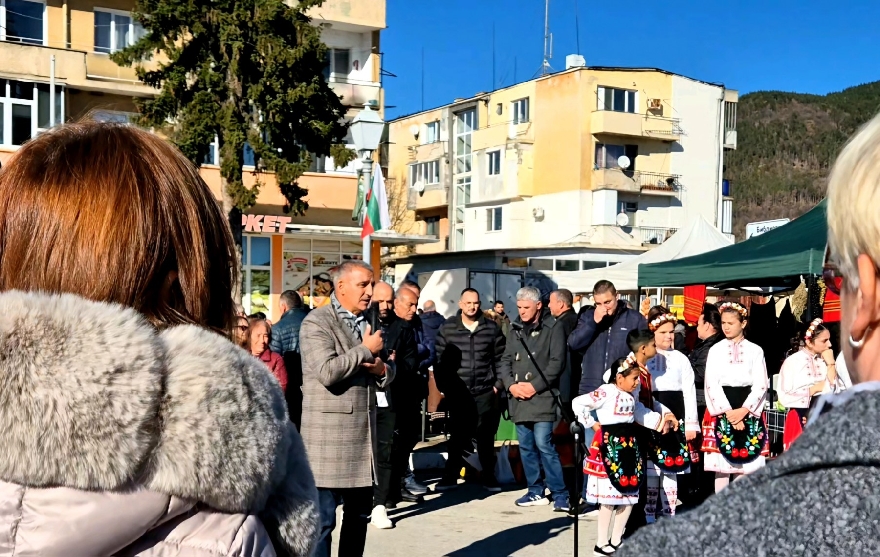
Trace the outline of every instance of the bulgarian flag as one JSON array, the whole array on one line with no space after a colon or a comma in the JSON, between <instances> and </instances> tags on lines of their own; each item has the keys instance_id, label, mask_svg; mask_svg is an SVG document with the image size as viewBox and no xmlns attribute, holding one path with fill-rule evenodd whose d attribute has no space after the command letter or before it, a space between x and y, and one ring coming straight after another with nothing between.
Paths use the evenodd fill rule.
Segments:
<instances>
[{"instance_id":1,"label":"bulgarian flag","mask_svg":"<svg viewBox=\"0 0 880 557\"><path fill-rule=\"evenodd\" d=\"M379 230L387 229L391 226L386 189L383 175L380 168L377 164L376 169L373 175L370 189L366 194L366 205L361 236L362 239L371 234Z\"/></svg>"}]
</instances>

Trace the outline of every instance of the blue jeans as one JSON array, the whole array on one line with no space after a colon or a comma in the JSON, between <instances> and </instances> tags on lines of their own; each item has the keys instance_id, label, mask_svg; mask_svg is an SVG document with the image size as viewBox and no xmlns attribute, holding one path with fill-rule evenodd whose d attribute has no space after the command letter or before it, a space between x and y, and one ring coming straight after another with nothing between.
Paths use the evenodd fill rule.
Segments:
<instances>
[{"instance_id":1,"label":"blue jeans","mask_svg":"<svg viewBox=\"0 0 880 557\"><path fill-rule=\"evenodd\" d=\"M539 495L544 495L545 484L550 491L553 501L567 498L567 490L564 482L561 462L552 441L553 422L528 422L515 425L518 438L521 458L528 486L529 492ZM541 474L542 466L544 474L543 480Z\"/></svg>"},{"instance_id":2,"label":"blue jeans","mask_svg":"<svg viewBox=\"0 0 880 557\"><path fill-rule=\"evenodd\" d=\"M360 488L334 489L318 488L321 528L319 540L312 557L331 557L331 535L336 526L336 515L337 507L341 504L343 508L343 518L341 527L338 553L339 557L359 557L363 555L372 502L373 490L372 486Z\"/></svg>"}]
</instances>

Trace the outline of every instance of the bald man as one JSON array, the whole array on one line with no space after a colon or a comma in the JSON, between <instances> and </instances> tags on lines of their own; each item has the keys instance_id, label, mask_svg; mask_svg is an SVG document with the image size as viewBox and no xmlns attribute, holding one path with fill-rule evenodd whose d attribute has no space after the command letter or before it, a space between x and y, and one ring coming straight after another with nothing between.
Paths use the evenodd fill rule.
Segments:
<instances>
[{"instance_id":1,"label":"bald man","mask_svg":"<svg viewBox=\"0 0 880 557\"><path fill-rule=\"evenodd\" d=\"M416 336L411 323L417 302L417 297L412 291L401 289L396 296L391 286L383 281L374 284L368 322L382 330L388 357L393 356L396 368L395 380L383 391L377 392L377 449L376 454L377 468L371 524L380 529L387 529L394 526L388 517L386 509L395 507L397 502L403 500L417 502L422 498L401 491L401 473L395 459L395 430L402 425L407 433L405 422L410 419L413 384L418 384L418 361ZM397 439L398 451L405 449L401 439ZM407 441L411 434L406 436Z\"/></svg>"}]
</instances>

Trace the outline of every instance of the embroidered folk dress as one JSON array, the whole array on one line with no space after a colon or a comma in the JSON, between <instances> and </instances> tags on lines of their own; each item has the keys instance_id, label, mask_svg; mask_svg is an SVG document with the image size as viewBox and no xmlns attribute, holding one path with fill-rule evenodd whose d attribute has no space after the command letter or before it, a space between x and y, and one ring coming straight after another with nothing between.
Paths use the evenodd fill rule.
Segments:
<instances>
[{"instance_id":1,"label":"embroidered folk dress","mask_svg":"<svg viewBox=\"0 0 880 557\"><path fill-rule=\"evenodd\" d=\"M711 348L707 357L705 379L705 389L707 409L703 421L703 442L702 449L704 454L705 470L725 474L738 474L749 473L764 467L765 457L769 453L766 430L763 424L762 413L768 387L768 380L763 351L760 347L745 339L735 342L728 339L724 339ZM748 463L732 463L720 453L715 434L716 418L735 408L746 408L754 418L760 422L760 427L752 438L760 454ZM727 395L734 392L743 393L741 404L733 406Z\"/></svg>"},{"instance_id":2,"label":"embroidered folk dress","mask_svg":"<svg viewBox=\"0 0 880 557\"><path fill-rule=\"evenodd\" d=\"M697 411L696 389L694 371L687 357L677 350L665 350L657 349L657 355L647 362L647 368L652 379L654 400L660 403L661 408L667 408L679 419L684 431L700 432L700 423ZM648 474L655 475L659 473L659 469L649 459ZM676 473L685 474L691 471L687 468ZM696 454L696 449L691 452Z\"/></svg>"},{"instance_id":3,"label":"embroidered folk dress","mask_svg":"<svg viewBox=\"0 0 880 557\"><path fill-rule=\"evenodd\" d=\"M572 402L573 409L579 421L587 428L591 428L597 422L603 426L613 426L621 424L636 424L655 430L661 425L662 415L646 407L631 394L621 390L612 384L604 384L591 393L577 397ZM637 503L639 498L638 488L634 493L623 493L614 486L608 476L608 470L600 449L603 439L601 428L594 437L585 462L585 471L587 475L587 502L610 505L632 505ZM638 469L639 483L643 480L642 459L638 456ZM619 464L611 463L611 474L617 474ZM592 411L596 414L598 420L593 418Z\"/></svg>"}]
</instances>

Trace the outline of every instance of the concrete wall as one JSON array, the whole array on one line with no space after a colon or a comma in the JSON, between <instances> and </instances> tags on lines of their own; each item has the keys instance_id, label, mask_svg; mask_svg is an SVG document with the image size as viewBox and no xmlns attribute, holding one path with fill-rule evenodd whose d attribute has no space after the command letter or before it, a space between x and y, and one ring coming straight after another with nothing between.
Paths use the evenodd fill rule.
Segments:
<instances>
[{"instance_id":1,"label":"concrete wall","mask_svg":"<svg viewBox=\"0 0 880 557\"><path fill-rule=\"evenodd\" d=\"M680 174L682 187L681 196L682 207L677 211L679 219L683 223L700 214L710 223L721 228L717 208L720 193L719 174L719 156L722 150L719 134L719 121L723 91L721 87L698 82L684 77L674 76L673 81L673 92L677 113L682 120L682 127L685 133L679 141L680 149L671 156L671 173Z\"/></svg>"},{"instance_id":2,"label":"concrete wall","mask_svg":"<svg viewBox=\"0 0 880 557\"><path fill-rule=\"evenodd\" d=\"M324 0L322 5L309 11L308 15L313 18L314 23L326 22L367 28L379 30L386 28L386 0Z\"/></svg>"}]
</instances>

